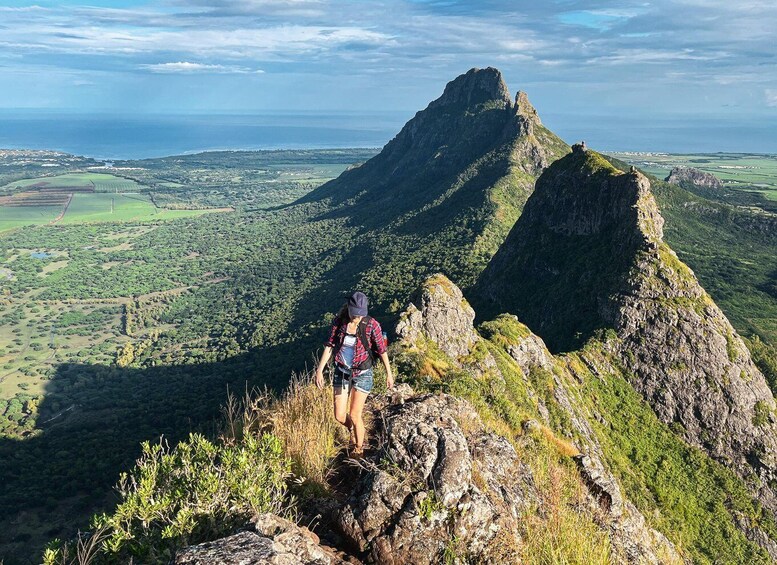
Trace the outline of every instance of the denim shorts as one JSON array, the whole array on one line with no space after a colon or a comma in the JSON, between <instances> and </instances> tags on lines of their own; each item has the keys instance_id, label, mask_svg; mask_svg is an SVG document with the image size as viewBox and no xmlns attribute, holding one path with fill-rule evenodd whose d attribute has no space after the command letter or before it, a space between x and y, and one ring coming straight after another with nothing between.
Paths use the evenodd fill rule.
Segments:
<instances>
[{"instance_id":1,"label":"denim shorts","mask_svg":"<svg viewBox=\"0 0 777 565\"><path fill-rule=\"evenodd\" d=\"M347 391L350 386L353 386L355 389L365 393L370 393L374 385L373 372L372 368L361 371L354 379L351 375L342 372L339 367L335 367L333 382L333 386L337 395L338 389Z\"/></svg>"}]
</instances>

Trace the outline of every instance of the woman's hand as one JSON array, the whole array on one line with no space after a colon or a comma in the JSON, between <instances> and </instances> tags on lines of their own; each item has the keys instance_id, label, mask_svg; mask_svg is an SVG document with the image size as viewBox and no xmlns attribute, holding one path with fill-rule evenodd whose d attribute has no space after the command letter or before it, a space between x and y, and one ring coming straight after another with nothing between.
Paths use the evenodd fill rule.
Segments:
<instances>
[{"instance_id":1,"label":"woman's hand","mask_svg":"<svg viewBox=\"0 0 777 565\"><path fill-rule=\"evenodd\" d=\"M323 390L324 384L324 380L323 371L331 355L333 350L332 346L327 345L324 349L322 356L319 361L315 374L315 383L318 388Z\"/></svg>"},{"instance_id":2,"label":"woman's hand","mask_svg":"<svg viewBox=\"0 0 777 565\"><path fill-rule=\"evenodd\" d=\"M386 372L386 385L387 389L393 388L394 384L394 379L388 355L385 351L380 356L385 368Z\"/></svg>"}]
</instances>

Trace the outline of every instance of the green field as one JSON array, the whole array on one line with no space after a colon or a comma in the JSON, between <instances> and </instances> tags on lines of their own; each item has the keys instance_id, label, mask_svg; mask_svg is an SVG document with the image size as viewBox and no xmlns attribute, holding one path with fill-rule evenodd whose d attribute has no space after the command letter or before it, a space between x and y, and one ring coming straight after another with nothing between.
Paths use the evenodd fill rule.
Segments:
<instances>
[{"instance_id":1,"label":"green field","mask_svg":"<svg viewBox=\"0 0 777 565\"><path fill-rule=\"evenodd\" d=\"M721 180L726 188L759 192L772 201L777 201L777 155L745 154L725 154L719 153L701 154L630 153L611 153L612 156L633 165L662 179L666 178L673 167L678 166L692 167L714 175Z\"/></svg>"},{"instance_id":2,"label":"green field","mask_svg":"<svg viewBox=\"0 0 777 565\"><path fill-rule=\"evenodd\" d=\"M60 188L64 189L78 187L93 186L96 192L138 191L144 187L135 181L104 173L88 173L71 173L49 177L41 177L17 181L6 185L3 189L9 191L32 188L45 182L45 188Z\"/></svg>"},{"instance_id":3,"label":"green field","mask_svg":"<svg viewBox=\"0 0 777 565\"><path fill-rule=\"evenodd\" d=\"M62 210L62 206L28 206L10 207L0 206L0 232L10 229L22 226L47 223L55 218Z\"/></svg>"},{"instance_id":4,"label":"green field","mask_svg":"<svg viewBox=\"0 0 777 565\"><path fill-rule=\"evenodd\" d=\"M141 221L159 219L170 219L182 217L201 215L208 210L173 210L155 207L147 195L141 194L80 193L76 193L65 215L60 223L107 222Z\"/></svg>"},{"instance_id":5,"label":"green field","mask_svg":"<svg viewBox=\"0 0 777 565\"><path fill-rule=\"evenodd\" d=\"M67 224L90 222L119 222L170 219L200 215L209 211L201 209L193 210L184 209L176 210L155 206L147 192L148 187L133 180L114 176L109 174L87 172L85 173L71 173L49 177L40 177L13 182L0 189L4 194L12 194L20 192L34 193L43 188L42 193L53 188L62 193L73 191L73 197L63 218L59 219L56 223ZM0 233L15 228L52 222L63 210L62 206L40 205L38 206L0 206ZM80 192L74 189L86 188L95 192Z\"/></svg>"}]
</instances>

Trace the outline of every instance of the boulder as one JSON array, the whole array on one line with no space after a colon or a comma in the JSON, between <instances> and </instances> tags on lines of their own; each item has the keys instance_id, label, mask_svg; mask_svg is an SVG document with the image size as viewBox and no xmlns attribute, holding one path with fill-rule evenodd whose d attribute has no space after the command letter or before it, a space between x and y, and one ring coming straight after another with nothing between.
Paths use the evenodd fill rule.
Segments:
<instances>
[{"instance_id":1,"label":"boulder","mask_svg":"<svg viewBox=\"0 0 777 565\"><path fill-rule=\"evenodd\" d=\"M265 513L259 515L254 522L255 531L246 531L221 539L184 548L177 553L174 561L175 565L246 565L261 564L284 565L338 565L344 562L326 549L319 546L318 537L307 529L274 514Z\"/></svg>"}]
</instances>

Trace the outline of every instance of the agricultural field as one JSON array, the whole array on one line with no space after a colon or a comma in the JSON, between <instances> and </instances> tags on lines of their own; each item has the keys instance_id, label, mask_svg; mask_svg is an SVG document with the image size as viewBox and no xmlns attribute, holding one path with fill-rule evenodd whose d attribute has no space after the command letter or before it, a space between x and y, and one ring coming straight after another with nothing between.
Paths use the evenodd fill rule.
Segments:
<instances>
[{"instance_id":1,"label":"agricultural field","mask_svg":"<svg viewBox=\"0 0 777 565\"><path fill-rule=\"evenodd\" d=\"M9 184L1 188L5 191L15 191L21 189L31 189L60 190L67 191L74 188L89 188L96 192L136 192L148 189L135 181L105 173L85 172L83 173L71 173L60 175L20 180Z\"/></svg>"},{"instance_id":2,"label":"agricultural field","mask_svg":"<svg viewBox=\"0 0 777 565\"><path fill-rule=\"evenodd\" d=\"M724 154L720 153L702 154L630 153L611 153L612 156L633 165L662 179L666 178L673 167L680 166L692 167L714 175L721 180L726 188L741 191L760 193L766 199L777 202L777 155L751 154Z\"/></svg>"},{"instance_id":3,"label":"agricultural field","mask_svg":"<svg viewBox=\"0 0 777 565\"><path fill-rule=\"evenodd\" d=\"M43 224L51 222L62 212L63 206L18 206L14 207L6 206L0 206L0 232L19 227L29 225Z\"/></svg>"},{"instance_id":4,"label":"agricultural field","mask_svg":"<svg viewBox=\"0 0 777 565\"><path fill-rule=\"evenodd\" d=\"M228 208L218 209L175 207L175 209L157 205L147 187L133 180L104 173L85 172L18 180L0 188L0 232L23 226L53 223L116 222L162 220L199 215L208 211L228 211Z\"/></svg>"},{"instance_id":5,"label":"agricultural field","mask_svg":"<svg viewBox=\"0 0 777 565\"><path fill-rule=\"evenodd\" d=\"M170 219L204 214L207 210L175 210L163 208L157 208L151 201L148 195L144 194L78 193L73 195L73 199L60 223L144 221L159 219Z\"/></svg>"}]
</instances>

